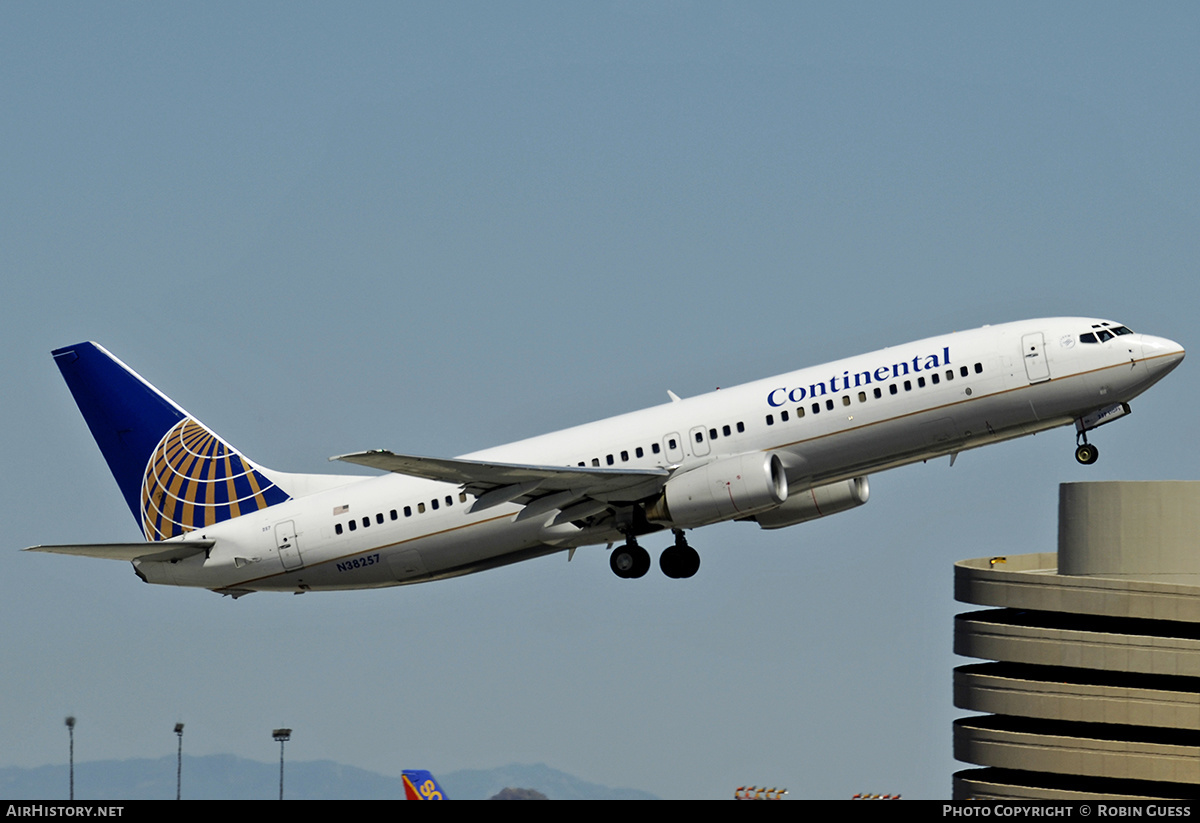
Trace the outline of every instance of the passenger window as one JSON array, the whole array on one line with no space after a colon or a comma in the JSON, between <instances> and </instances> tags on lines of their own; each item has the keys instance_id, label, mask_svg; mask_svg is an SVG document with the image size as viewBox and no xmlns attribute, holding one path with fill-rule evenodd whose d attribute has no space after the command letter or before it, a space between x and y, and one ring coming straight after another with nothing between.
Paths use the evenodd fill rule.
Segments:
<instances>
[{"instance_id":1,"label":"passenger window","mask_svg":"<svg viewBox=\"0 0 1200 823\"><path fill-rule=\"evenodd\" d=\"M813 414L818 414L820 411L820 403L812 403L811 409Z\"/></svg>"},{"instance_id":2,"label":"passenger window","mask_svg":"<svg viewBox=\"0 0 1200 823\"><path fill-rule=\"evenodd\" d=\"M606 462L608 466L614 465L615 460L613 454L608 454L606 457Z\"/></svg>"},{"instance_id":3,"label":"passenger window","mask_svg":"<svg viewBox=\"0 0 1200 823\"><path fill-rule=\"evenodd\" d=\"M337 523L335 526L335 533L340 536L343 532L343 527L341 523Z\"/></svg>"},{"instance_id":4,"label":"passenger window","mask_svg":"<svg viewBox=\"0 0 1200 823\"><path fill-rule=\"evenodd\" d=\"M362 518L362 524L364 528L370 527L370 519L367 515Z\"/></svg>"},{"instance_id":5,"label":"passenger window","mask_svg":"<svg viewBox=\"0 0 1200 823\"><path fill-rule=\"evenodd\" d=\"M439 500L435 498L431 500L431 507L434 511L439 509Z\"/></svg>"},{"instance_id":6,"label":"passenger window","mask_svg":"<svg viewBox=\"0 0 1200 823\"><path fill-rule=\"evenodd\" d=\"M466 492L460 492L459 499L460 503L467 503L467 496Z\"/></svg>"},{"instance_id":7,"label":"passenger window","mask_svg":"<svg viewBox=\"0 0 1200 823\"><path fill-rule=\"evenodd\" d=\"M931 380L934 385L938 385L940 381L940 377L938 373L934 372L931 376Z\"/></svg>"},{"instance_id":8,"label":"passenger window","mask_svg":"<svg viewBox=\"0 0 1200 823\"><path fill-rule=\"evenodd\" d=\"M642 458L644 455L644 449L641 447L636 447L635 452L635 456L638 458Z\"/></svg>"},{"instance_id":9,"label":"passenger window","mask_svg":"<svg viewBox=\"0 0 1200 823\"><path fill-rule=\"evenodd\" d=\"M974 367L975 371L975 373L979 374L983 372L983 368L981 363L976 363Z\"/></svg>"},{"instance_id":10,"label":"passenger window","mask_svg":"<svg viewBox=\"0 0 1200 823\"><path fill-rule=\"evenodd\" d=\"M629 455L628 451L623 450L620 454L622 462L629 462Z\"/></svg>"},{"instance_id":11,"label":"passenger window","mask_svg":"<svg viewBox=\"0 0 1200 823\"><path fill-rule=\"evenodd\" d=\"M834 406L834 403L832 399L828 399L827 401L826 399L826 409L829 410L833 410Z\"/></svg>"},{"instance_id":12,"label":"passenger window","mask_svg":"<svg viewBox=\"0 0 1200 823\"><path fill-rule=\"evenodd\" d=\"M954 373L952 369L948 369L945 373L946 379L948 381L952 381L954 378Z\"/></svg>"},{"instance_id":13,"label":"passenger window","mask_svg":"<svg viewBox=\"0 0 1200 823\"><path fill-rule=\"evenodd\" d=\"M774 426L774 418L772 414L768 414L765 419L767 426ZM673 443L671 448L674 448Z\"/></svg>"},{"instance_id":14,"label":"passenger window","mask_svg":"<svg viewBox=\"0 0 1200 823\"><path fill-rule=\"evenodd\" d=\"M378 524L383 524L384 522L384 515L381 513L377 513L376 518L377 525Z\"/></svg>"},{"instance_id":15,"label":"passenger window","mask_svg":"<svg viewBox=\"0 0 1200 823\"><path fill-rule=\"evenodd\" d=\"M716 428L709 430L709 436L710 440L714 440L718 437Z\"/></svg>"},{"instance_id":16,"label":"passenger window","mask_svg":"<svg viewBox=\"0 0 1200 823\"><path fill-rule=\"evenodd\" d=\"M425 513L426 509L424 501L418 504L417 509L418 513Z\"/></svg>"},{"instance_id":17,"label":"passenger window","mask_svg":"<svg viewBox=\"0 0 1200 823\"><path fill-rule=\"evenodd\" d=\"M898 394L898 389L896 384L889 384L889 390L890 394L894 395Z\"/></svg>"},{"instance_id":18,"label":"passenger window","mask_svg":"<svg viewBox=\"0 0 1200 823\"><path fill-rule=\"evenodd\" d=\"M599 458L593 458L591 462L593 467L599 467L600 465Z\"/></svg>"},{"instance_id":19,"label":"passenger window","mask_svg":"<svg viewBox=\"0 0 1200 823\"><path fill-rule=\"evenodd\" d=\"M390 520L394 521L398 520L398 514L397 510L393 509L394 510L390 510Z\"/></svg>"},{"instance_id":20,"label":"passenger window","mask_svg":"<svg viewBox=\"0 0 1200 823\"><path fill-rule=\"evenodd\" d=\"M860 391L858 394L858 399L860 403L865 403L867 399L867 396L865 392Z\"/></svg>"},{"instance_id":21,"label":"passenger window","mask_svg":"<svg viewBox=\"0 0 1200 823\"><path fill-rule=\"evenodd\" d=\"M349 530L351 531L355 531L357 527L357 524L355 520L351 520L348 522Z\"/></svg>"},{"instance_id":22,"label":"passenger window","mask_svg":"<svg viewBox=\"0 0 1200 823\"><path fill-rule=\"evenodd\" d=\"M722 432L725 437L730 437L732 432L730 425L723 425Z\"/></svg>"},{"instance_id":23,"label":"passenger window","mask_svg":"<svg viewBox=\"0 0 1200 823\"><path fill-rule=\"evenodd\" d=\"M659 454L661 451L660 445L658 443L654 443L651 447L652 453ZM672 448L673 446L673 440L672 442Z\"/></svg>"},{"instance_id":24,"label":"passenger window","mask_svg":"<svg viewBox=\"0 0 1200 823\"><path fill-rule=\"evenodd\" d=\"M737 425L737 430L739 433L743 433L745 431L745 427L743 422L738 422Z\"/></svg>"},{"instance_id":25,"label":"passenger window","mask_svg":"<svg viewBox=\"0 0 1200 823\"><path fill-rule=\"evenodd\" d=\"M668 444L670 449L676 449L677 447L677 443L675 439L671 437Z\"/></svg>"},{"instance_id":26,"label":"passenger window","mask_svg":"<svg viewBox=\"0 0 1200 823\"><path fill-rule=\"evenodd\" d=\"M445 502L448 508L449 507L453 505L453 499L451 495L447 495L446 497L445 495Z\"/></svg>"},{"instance_id":27,"label":"passenger window","mask_svg":"<svg viewBox=\"0 0 1200 823\"><path fill-rule=\"evenodd\" d=\"M405 517L412 517L412 510L410 506L405 506L403 510Z\"/></svg>"},{"instance_id":28,"label":"passenger window","mask_svg":"<svg viewBox=\"0 0 1200 823\"><path fill-rule=\"evenodd\" d=\"M803 418L805 415L805 410L803 406L798 406L795 410L795 412L797 419Z\"/></svg>"},{"instance_id":29,"label":"passenger window","mask_svg":"<svg viewBox=\"0 0 1200 823\"><path fill-rule=\"evenodd\" d=\"M882 396L882 390L877 387L873 389L873 395L875 399L880 399Z\"/></svg>"},{"instance_id":30,"label":"passenger window","mask_svg":"<svg viewBox=\"0 0 1200 823\"><path fill-rule=\"evenodd\" d=\"M789 414L787 410L782 410L780 416L781 422L788 422L789 418Z\"/></svg>"},{"instance_id":31,"label":"passenger window","mask_svg":"<svg viewBox=\"0 0 1200 823\"><path fill-rule=\"evenodd\" d=\"M924 388L926 384L925 378L923 376L918 378L917 383L919 388Z\"/></svg>"},{"instance_id":32,"label":"passenger window","mask_svg":"<svg viewBox=\"0 0 1200 823\"><path fill-rule=\"evenodd\" d=\"M904 389L906 392L912 390L912 385L910 380L906 380L905 382L904 380Z\"/></svg>"},{"instance_id":33,"label":"passenger window","mask_svg":"<svg viewBox=\"0 0 1200 823\"><path fill-rule=\"evenodd\" d=\"M842 396L843 406L851 406L851 399L849 395Z\"/></svg>"},{"instance_id":34,"label":"passenger window","mask_svg":"<svg viewBox=\"0 0 1200 823\"><path fill-rule=\"evenodd\" d=\"M960 368L960 375L964 377L968 377L969 371L965 365Z\"/></svg>"}]
</instances>

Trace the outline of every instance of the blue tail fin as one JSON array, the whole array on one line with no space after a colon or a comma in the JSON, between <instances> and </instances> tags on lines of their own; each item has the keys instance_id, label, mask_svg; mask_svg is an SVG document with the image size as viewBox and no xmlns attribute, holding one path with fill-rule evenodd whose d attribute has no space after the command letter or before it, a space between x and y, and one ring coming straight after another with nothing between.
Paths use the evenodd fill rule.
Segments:
<instances>
[{"instance_id":1,"label":"blue tail fin","mask_svg":"<svg viewBox=\"0 0 1200 823\"><path fill-rule=\"evenodd\" d=\"M260 469L103 348L90 341L51 352L146 539L156 542L288 500L290 495L273 483Z\"/></svg>"},{"instance_id":2,"label":"blue tail fin","mask_svg":"<svg viewBox=\"0 0 1200 823\"><path fill-rule=\"evenodd\" d=\"M407 800L448 800L444 792L436 780L428 770L403 770L402 777Z\"/></svg>"}]
</instances>

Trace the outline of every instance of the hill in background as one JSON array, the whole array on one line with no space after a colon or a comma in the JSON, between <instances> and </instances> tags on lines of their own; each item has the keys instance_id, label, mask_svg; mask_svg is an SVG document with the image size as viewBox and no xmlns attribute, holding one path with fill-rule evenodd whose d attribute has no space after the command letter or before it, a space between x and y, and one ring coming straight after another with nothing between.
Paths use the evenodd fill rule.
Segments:
<instances>
[{"instance_id":1,"label":"hill in background","mask_svg":"<svg viewBox=\"0 0 1200 823\"><path fill-rule=\"evenodd\" d=\"M541 764L514 764L490 770L465 770L436 775L450 799L488 799L506 788L533 789L552 799L656 799L650 793L629 789L615 789L588 782ZM75 767L75 795L77 800L170 800L176 796L176 756L158 758L77 763ZM221 800L257 800L278 798L279 763L263 763L228 755L184 756L182 770L182 799ZM404 799L402 780L330 761L287 762L285 770L285 799L304 800ZM65 764L32 768L0 767L0 796L10 799L65 800L68 794L68 768Z\"/></svg>"}]
</instances>

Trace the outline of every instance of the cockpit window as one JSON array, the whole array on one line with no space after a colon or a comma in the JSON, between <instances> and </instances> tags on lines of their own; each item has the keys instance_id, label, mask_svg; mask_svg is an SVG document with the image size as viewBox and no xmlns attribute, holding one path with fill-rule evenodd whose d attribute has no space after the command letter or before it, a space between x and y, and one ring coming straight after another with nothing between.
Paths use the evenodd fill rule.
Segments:
<instances>
[{"instance_id":1,"label":"cockpit window","mask_svg":"<svg viewBox=\"0 0 1200 823\"><path fill-rule=\"evenodd\" d=\"M1094 324L1092 327L1094 331L1081 334L1079 337L1081 343L1093 344L1110 340L1115 336L1128 335L1134 334L1131 330L1124 326L1115 326L1105 323L1101 324Z\"/></svg>"}]
</instances>

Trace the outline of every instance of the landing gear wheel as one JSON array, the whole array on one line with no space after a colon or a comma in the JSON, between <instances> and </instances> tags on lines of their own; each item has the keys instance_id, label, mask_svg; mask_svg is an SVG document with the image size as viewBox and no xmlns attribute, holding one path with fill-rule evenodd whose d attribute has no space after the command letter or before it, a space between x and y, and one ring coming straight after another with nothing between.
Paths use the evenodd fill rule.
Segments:
<instances>
[{"instance_id":1,"label":"landing gear wheel","mask_svg":"<svg viewBox=\"0 0 1200 823\"><path fill-rule=\"evenodd\" d=\"M681 550L676 547L671 547L663 551L660 556L659 565L663 574L669 578L676 579L680 578L681 557L680 559Z\"/></svg>"},{"instance_id":2,"label":"landing gear wheel","mask_svg":"<svg viewBox=\"0 0 1200 823\"><path fill-rule=\"evenodd\" d=\"M641 578L648 572L652 564L652 560L648 551L638 546L634 546L635 562L630 578Z\"/></svg>"},{"instance_id":3,"label":"landing gear wheel","mask_svg":"<svg viewBox=\"0 0 1200 823\"><path fill-rule=\"evenodd\" d=\"M610 567L617 576L626 579L640 578L646 574L651 564L651 559L647 551L631 541L623 546L614 550L610 558Z\"/></svg>"},{"instance_id":4,"label":"landing gear wheel","mask_svg":"<svg viewBox=\"0 0 1200 823\"><path fill-rule=\"evenodd\" d=\"M626 546L613 550L610 559L610 566L613 572L620 578L629 578L632 570L635 564L635 559L633 553Z\"/></svg>"},{"instance_id":5,"label":"landing gear wheel","mask_svg":"<svg viewBox=\"0 0 1200 823\"><path fill-rule=\"evenodd\" d=\"M681 579L685 579L690 578L695 575L699 568L700 564L700 558L699 553L688 545L680 550L681 556L681 570L678 576Z\"/></svg>"},{"instance_id":6,"label":"landing gear wheel","mask_svg":"<svg viewBox=\"0 0 1200 823\"><path fill-rule=\"evenodd\" d=\"M692 577L699 568L700 560L698 553L688 545L682 531L675 530L675 545L665 550L660 557L659 565L664 575L674 579L684 579Z\"/></svg>"},{"instance_id":7,"label":"landing gear wheel","mask_svg":"<svg viewBox=\"0 0 1200 823\"><path fill-rule=\"evenodd\" d=\"M1076 460L1081 464L1086 465L1094 464L1098 458L1098 449L1093 445L1085 443L1078 446L1075 453Z\"/></svg>"}]
</instances>

